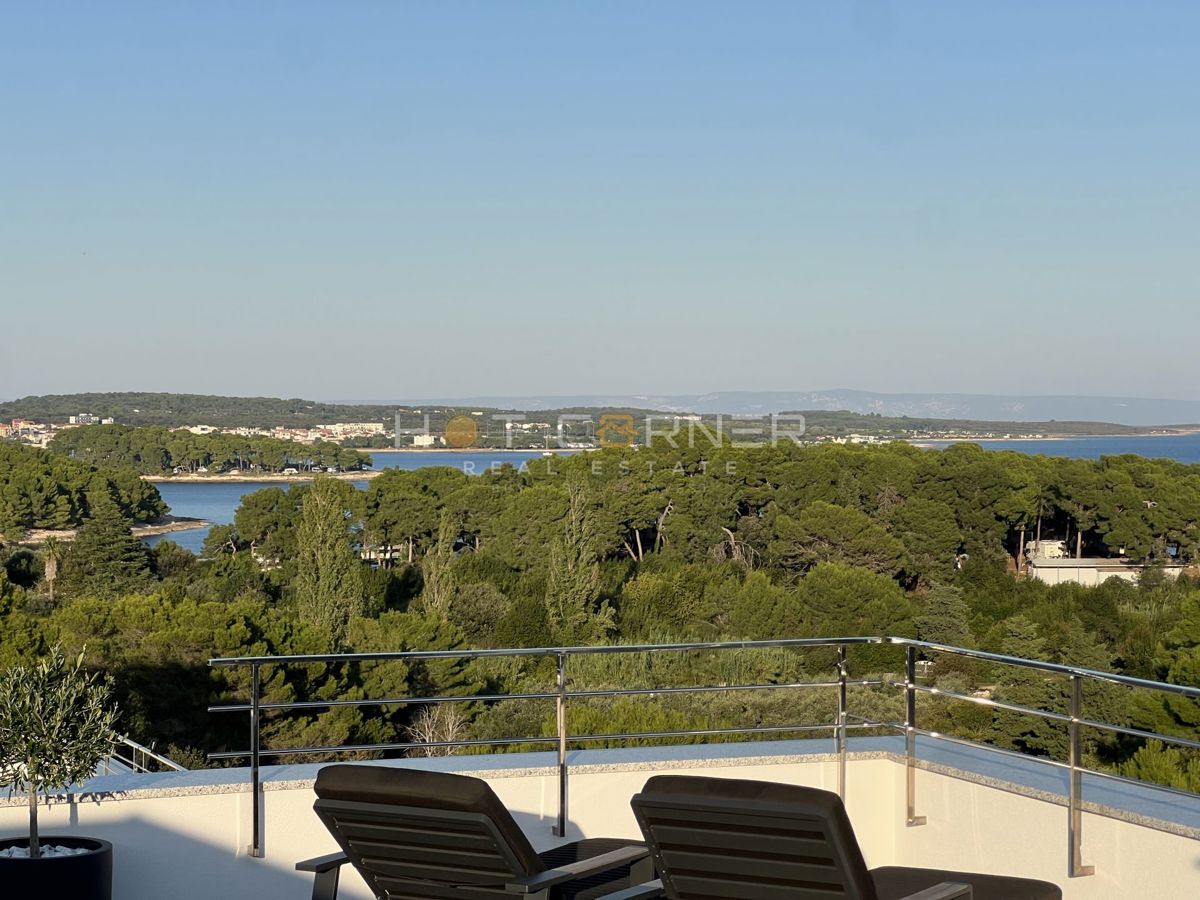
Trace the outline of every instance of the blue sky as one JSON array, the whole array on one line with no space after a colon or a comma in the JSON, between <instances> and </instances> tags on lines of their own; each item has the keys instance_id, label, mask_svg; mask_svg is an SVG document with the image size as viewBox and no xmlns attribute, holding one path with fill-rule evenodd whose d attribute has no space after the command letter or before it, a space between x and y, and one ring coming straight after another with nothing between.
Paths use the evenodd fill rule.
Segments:
<instances>
[{"instance_id":1,"label":"blue sky","mask_svg":"<svg viewBox=\"0 0 1200 900\"><path fill-rule=\"evenodd\" d=\"M81 390L173 390L379 401L451 395L857 388L868 390L1069 393L1197 398L1196 295L1200 254L1200 4L1188 2L696 2L4 3L0 13L0 397Z\"/></svg>"}]
</instances>

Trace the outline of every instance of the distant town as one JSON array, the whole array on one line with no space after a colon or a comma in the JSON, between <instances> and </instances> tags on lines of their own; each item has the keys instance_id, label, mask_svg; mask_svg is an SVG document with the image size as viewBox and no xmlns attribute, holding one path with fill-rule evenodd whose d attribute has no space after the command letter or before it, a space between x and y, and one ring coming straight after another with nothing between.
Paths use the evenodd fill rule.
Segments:
<instances>
[{"instance_id":1,"label":"distant town","mask_svg":"<svg viewBox=\"0 0 1200 900\"><path fill-rule=\"evenodd\" d=\"M222 434L246 438L263 437L303 444L329 442L348 447L412 449L418 450L441 449L456 446L432 424L397 429L380 422L336 422L324 425L300 427L277 426L265 427L239 426L225 427L209 424L183 424L170 429L199 435ZM462 414L478 421L477 438L471 445L491 449L588 449L602 445L595 426L606 413L596 410L594 419L581 420L578 413L562 421L531 421L514 421L512 412L493 421L484 410ZM934 441L1045 439L1051 435L1041 431L997 431L957 427L940 429L914 429L903 435L868 432L789 431L790 435L809 442L843 444L883 444L893 440ZM58 434L84 426L123 424L110 417L85 412L69 416L66 422L56 423L18 417L0 425L0 439L46 448ZM650 414L649 421L633 419L638 438L644 437L648 426L657 435L676 435L692 426L700 434L713 435L732 426L747 432L746 423L760 417L730 417Z\"/></svg>"},{"instance_id":2,"label":"distant town","mask_svg":"<svg viewBox=\"0 0 1200 900\"><path fill-rule=\"evenodd\" d=\"M298 399L246 398L146 393L36 396L0 403L0 439L43 448L69 429L93 426L158 427L200 435L218 435L246 439L266 438L301 445L333 444L346 449L399 449L426 450L461 448L531 450L588 449L610 443L605 432L617 427L624 443L642 443L659 436L675 439L682 434L710 440L718 433L733 435L743 445L768 441L781 421L789 438L805 442L847 444L881 444L899 440L915 443L994 440L1037 440L1066 437L1180 433L1193 430L1187 426L1138 427L1099 422L1006 422L888 416L850 411L806 410L758 415L734 415L584 407L529 411L483 407L328 404Z\"/></svg>"},{"instance_id":3,"label":"distant town","mask_svg":"<svg viewBox=\"0 0 1200 900\"><path fill-rule=\"evenodd\" d=\"M203 435L218 433L244 437L265 437L305 444L324 442L345 443L354 439L370 439L390 435L382 423L367 422L339 423L313 427L272 427L260 428L241 426L225 428L203 424L186 424L173 429ZM40 447L47 447L57 434L83 426L125 424L116 422L113 417L103 417L87 413L71 415L66 423L41 422L30 419L14 419L7 423L0 423L0 438Z\"/></svg>"}]
</instances>

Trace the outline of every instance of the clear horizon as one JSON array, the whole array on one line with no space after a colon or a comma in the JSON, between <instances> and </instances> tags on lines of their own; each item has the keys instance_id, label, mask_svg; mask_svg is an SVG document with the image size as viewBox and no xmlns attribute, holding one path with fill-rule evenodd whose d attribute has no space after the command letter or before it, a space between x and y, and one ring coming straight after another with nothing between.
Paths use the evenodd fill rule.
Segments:
<instances>
[{"instance_id":1,"label":"clear horizon","mask_svg":"<svg viewBox=\"0 0 1200 900\"><path fill-rule=\"evenodd\" d=\"M11 5L0 11L0 209L0 295L5 299L0 396L126 390L321 398L528 396L814 390L823 383L881 392L1195 399L1200 367L1194 344L1200 126L1189 112L1200 98L1200 6L1172 1L1144 9L1114 2L983 5L865 1L845 4L613 3L597 6L529 4L104 4Z\"/></svg>"}]
</instances>

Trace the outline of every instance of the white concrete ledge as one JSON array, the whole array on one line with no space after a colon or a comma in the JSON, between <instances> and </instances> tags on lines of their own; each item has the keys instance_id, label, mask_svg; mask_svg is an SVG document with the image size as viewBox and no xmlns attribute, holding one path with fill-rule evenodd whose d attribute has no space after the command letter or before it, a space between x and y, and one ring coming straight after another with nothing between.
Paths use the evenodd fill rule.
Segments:
<instances>
[{"instance_id":1,"label":"white concrete ledge","mask_svg":"<svg viewBox=\"0 0 1200 900\"><path fill-rule=\"evenodd\" d=\"M924 738L917 741L916 812L929 818L926 827L905 828L905 772L902 737L851 738L847 762L847 807L870 865L910 865L1024 875L1060 883L1068 900L1125 900L1129 897L1193 896L1200 881L1200 798L1092 777L1085 779L1084 862L1098 867L1096 877L1066 878L1066 771L1040 762ZM43 810L43 833L84 833L114 841L117 893L123 900L205 900L213 896L284 900L304 896L309 885L292 870L293 862L337 849L312 811L312 785L322 763L262 767L263 859L248 859L251 800L248 768L97 777ZM838 760L829 739L572 751L569 755L569 837L639 837L628 801L652 773L686 773L756 779L836 789ZM539 850L562 842L550 830L557 816L558 784L553 752L390 760L372 764L473 774L488 780ZM21 833L26 818L23 797L0 798L0 833ZM342 900L365 900L370 896L355 874L347 873Z\"/></svg>"},{"instance_id":2,"label":"white concrete ledge","mask_svg":"<svg viewBox=\"0 0 1200 900\"><path fill-rule=\"evenodd\" d=\"M838 759L830 739L658 746L573 751L568 754L569 772L578 775L644 771L706 769L753 765L774 767L805 763L833 763ZM1067 771L1033 757L1022 757L920 737L917 743L918 768L1064 806L1068 796ZM1085 774L1083 805L1090 812L1200 840L1200 795L1188 797L1147 784L1135 784ZM158 773L109 775L91 779L75 791L54 795L50 803L94 803L109 799L156 799L250 792L250 769L243 767ZM554 752L533 752L367 761L372 765L409 767L473 775L488 779L558 777ZM312 789L319 770L329 762L262 766L260 773L263 793ZM850 738L848 761L885 759L902 764L905 760L903 739L899 737ZM0 797L0 807L27 805L23 795Z\"/></svg>"}]
</instances>

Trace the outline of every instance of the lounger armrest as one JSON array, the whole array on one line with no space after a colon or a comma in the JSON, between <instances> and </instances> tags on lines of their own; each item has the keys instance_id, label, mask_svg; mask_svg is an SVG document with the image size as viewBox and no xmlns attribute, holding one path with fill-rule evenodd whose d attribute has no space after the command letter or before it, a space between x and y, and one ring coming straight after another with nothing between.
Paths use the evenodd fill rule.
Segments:
<instances>
[{"instance_id":1,"label":"lounger armrest","mask_svg":"<svg viewBox=\"0 0 1200 900\"><path fill-rule=\"evenodd\" d=\"M343 852L337 852L328 855L298 862L295 867L297 871L314 873L314 880L311 896L312 900L336 900L338 892L341 868L350 861L347 855Z\"/></svg>"},{"instance_id":2,"label":"lounger armrest","mask_svg":"<svg viewBox=\"0 0 1200 900\"><path fill-rule=\"evenodd\" d=\"M513 893L523 894L536 893L561 883L627 865L649 857L649 849L643 845L632 845L593 857L548 870L518 881L511 882L506 885L506 890Z\"/></svg>"},{"instance_id":3,"label":"lounger armrest","mask_svg":"<svg viewBox=\"0 0 1200 900\"><path fill-rule=\"evenodd\" d=\"M349 862L348 856L343 852L339 852L303 861L296 863L295 868L298 871L316 873L323 873L339 867Z\"/></svg>"},{"instance_id":4,"label":"lounger armrest","mask_svg":"<svg viewBox=\"0 0 1200 900\"><path fill-rule=\"evenodd\" d=\"M952 882L943 882L909 895L901 900L973 900L973 889L969 884Z\"/></svg>"},{"instance_id":5,"label":"lounger armrest","mask_svg":"<svg viewBox=\"0 0 1200 900\"><path fill-rule=\"evenodd\" d=\"M596 900L650 900L650 898L660 898L666 896L661 879L652 881L619 890L613 893L603 895Z\"/></svg>"}]
</instances>

